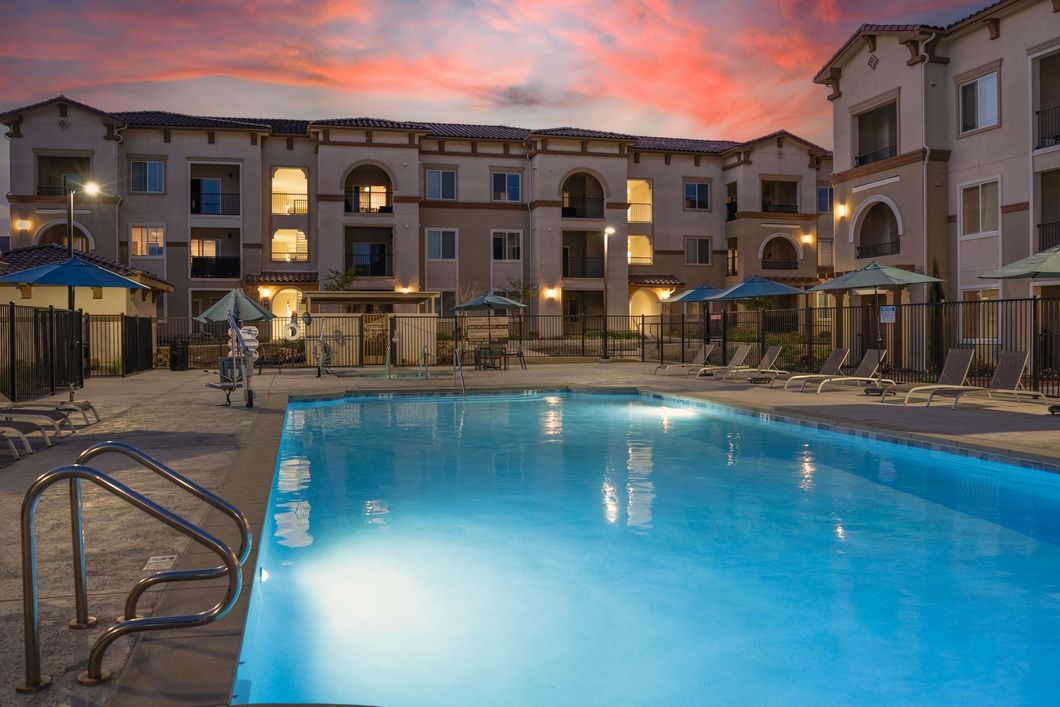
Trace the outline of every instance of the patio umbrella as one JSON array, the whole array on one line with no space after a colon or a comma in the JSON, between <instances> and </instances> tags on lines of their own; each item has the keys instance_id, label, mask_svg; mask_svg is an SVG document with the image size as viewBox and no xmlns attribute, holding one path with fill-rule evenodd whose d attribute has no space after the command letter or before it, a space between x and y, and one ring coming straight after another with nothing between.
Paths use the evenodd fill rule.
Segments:
<instances>
[{"instance_id":1,"label":"patio umbrella","mask_svg":"<svg viewBox=\"0 0 1060 707\"><path fill-rule=\"evenodd\" d=\"M233 289L227 293L215 304L197 316L196 320L204 323L211 322L222 322L227 321L230 312L236 321L249 321L270 320L274 318L273 314L262 307L256 302L245 294L241 289Z\"/></svg>"},{"instance_id":2,"label":"patio umbrella","mask_svg":"<svg viewBox=\"0 0 1060 707\"><path fill-rule=\"evenodd\" d=\"M489 322L487 334L488 338L488 343L492 345L492 331L491 320L493 311L499 309L517 308L521 309L525 308L525 305L505 297L488 292L455 306L453 310L466 311L479 311L486 310Z\"/></svg>"},{"instance_id":3,"label":"patio umbrella","mask_svg":"<svg viewBox=\"0 0 1060 707\"><path fill-rule=\"evenodd\" d=\"M980 278L989 279L1045 278L1060 278L1060 246L1056 246L1009 264L997 270L983 273L979 275Z\"/></svg>"},{"instance_id":4,"label":"patio umbrella","mask_svg":"<svg viewBox=\"0 0 1060 707\"><path fill-rule=\"evenodd\" d=\"M866 266L810 288L809 292L830 291L839 291L872 287L875 299L878 294L878 287L903 287L915 284L942 282L941 279L894 267L881 265L874 261ZM877 348L882 350L882 332L878 317L876 321L877 337ZM882 378L882 367L877 367L877 379Z\"/></svg>"},{"instance_id":5,"label":"patio umbrella","mask_svg":"<svg viewBox=\"0 0 1060 707\"><path fill-rule=\"evenodd\" d=\"M761 297L768 297L794 295L801 295L805 293L801 290L760 276L753 276L737 284L708 297L707 300L714 301L728 301L750 299Z\"/></svg>"},{"instance_id":6,"label":"patio umbrella","mask_svg":"<svg viewBox=\"0 0 1060 707\"><path fill-rule=\"evenodd\" d=\"M699 285L672 297L667 300L668 303L679 303L683 304L701 302L707 301L714 295L721 293L722 289L705 285Z\"/></svg>"},{"instance_id":7,"label":"patio umbrella","mask_svg":"<svg viewBox=\"0 0 1060 707\"><path fill-rule=\"evenodd\" d=\"M75 256L60 262L35 267L0 276L0 283L72 287L106 287L130 289L149 289L142 284Z\"/></svg>"}]
</instances>

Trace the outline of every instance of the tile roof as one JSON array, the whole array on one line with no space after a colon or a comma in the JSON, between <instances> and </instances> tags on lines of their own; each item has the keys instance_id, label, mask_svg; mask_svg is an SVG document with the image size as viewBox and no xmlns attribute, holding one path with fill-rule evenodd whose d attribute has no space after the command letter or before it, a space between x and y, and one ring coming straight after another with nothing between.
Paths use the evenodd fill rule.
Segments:
<instances>
[{"instance_id":1,"label":"tile roof","mask_svg":"<svg viewBox=\"0 0 1060 707\"><path fill-rule=\"evenodd\" d=\"M419 124L426 129L429 137L478 139L513 140L524 141L530 134L530 130L523 128L501 125L491 125L448 123L435 123L429 122Z\"/></svg>"},{"instance_id":2,"label":"tile roof","mask_svg":"<svg viewBox=\"0 0 1060 707\"><path fill-rule=\"evenodd\" d=\"M636 136L625 134L569 127L557 127L530 131L532 135L599 139L630 140L637 140Z\"/></svg>"},{"instance_id":3,"label":"tile roof","mask_svg":"<svg viewBox=\"0 0 1060 707\"><path fill-rule=\"evenodd\" d=\"M255 274L249 274L245 277L247 282L253 284L313 283L318 281L318 274L315 272L262 272Z\"/></svg>"},{"instance_id":4,"label":"tile roof","mask_svg":"<svg viewBox=\"0 0 1060 707\"><path fill-rule=\"evenodd\" d=\"M60 95L53 98L48 99L32 104L15 108L0 114L0 122L7 122L23 112L27 112L56 103L65 103L89 111L118 122L124 122L115 114L106 112L84 103L69 98L64 95Z\"/></svg>"},{"instance_id":5,"label":"tile roof","mask_svg":"<svg viewBox=\"0 0 1060 707\"><path fill-rule=\"evenodd\" d=\"M741 143L725 140L715 140L645 136L639 136L633 150L656 151L690 152L712 154L719 154L731 148L739 145Z\"/></svg>"},{"instance_id":6,"label":"tile roof","mask_svg":"<svg viewBox=\"0 0 1060 707\"><path fill-rule=\"evenodd\" d=\"M354 118L333 118L309 121L314 126L363 128L372 129L413 130L423 130L421 123L366 117L356 117Z\"/></svg>"},{"instance_id":7,"label":"tile roof","mask_svg":"<svg viewBox=\"0 0 1060 707\"><path fill-rule=\"evenodd\" d=\"M630 285L642 286L665 287L679 287L684 285L684 282L675 276L670 274L629 274L628 281Z\"/></svg>"},{"instance_id":8,"label":"tile roof","mask_svg":"<svg viewBox=\"0 0 1060 707\"><path fill-rule=\"evenodd\" d=\"M236 118L225 118L189 115L164 111L126 111L111 114L133 127L156 127L217 129L258 130L271 130L271 126L266 123L254 122L250 119Z\"/></svg>"},{"instance_id":9,"label":"tile roof","mask_svg":"<svg viewBox=\"0 0 1060 707\"><path fill-rule=\"evenodd\" d=\"M53 244L46 244L13 249L4 253L0 253L0 264L3 268L3 273L12 273L36 267L64 261L68 258L68 252L65 247ZM150 272L132 267L91 253L77 252L77 257L123 276L147 276L164 284L172 286L169 282Z\"/></svg>"},{"instance_id":10,"label":"tile roof","mask_svg":"<svg viewBox=\"0 0 1060 707\"><path fill-rule=\"evenodd\" d=\"M281 135L304 136L308 136L308 127L312 121L305 119L273 118L249 118L225 117L216 119L227 121L267 125L271 130L273 134Z\"/></svg>"}]
</instances>

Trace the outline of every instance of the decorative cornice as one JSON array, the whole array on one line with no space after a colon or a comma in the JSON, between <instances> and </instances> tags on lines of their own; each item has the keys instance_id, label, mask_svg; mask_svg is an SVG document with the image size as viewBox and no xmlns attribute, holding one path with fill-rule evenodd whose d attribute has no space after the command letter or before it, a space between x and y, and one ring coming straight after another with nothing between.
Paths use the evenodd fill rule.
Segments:
<instances>
[{"instance_id":1,"label":"decorative cornice","mask_svg":"<svg viewBox=\"0 0 1060 707\"><path fill-rule=\"evenodd\" d=\"M796 221L817 220L818 214L771 212L738 211L734 216L734 220L748 219L752 219L774 221Z\"/></svg>"},{"instance_id":2,"label":"decorative cornice","mask_svg":"<svg viewBox=\"0 0 1060 707\"><path fill-rule=\"evenodd\" d=\"M828 101L833 101L842 96L840 86L840 82L842 71L840 67L833 67L829 70L829 74L821 81L830 88L831 92L827 97Z\"/></svg>"},{"instance_id":3,"label":"decorative cornice","mask_svg":"<svg viewBox=\"0 0 1060 707\"><path fill-rule=\"evenodd\" d=\"M421 209L435 208L448 209L501 210L510 210L523 211L527 208L525 203L519 202L472 202L448 200L426 200L418 201Z\"/></svg>"},{"instance_id":4,"label":"decorative cornice","mask_svg":"<svg viewBox=\"0 0 1060 707\"><path fill-rule=\"evenodd\" d=\"M1024 202L1020 202L1004 205L1001 206L1001 214L1007 214L1016 213L1024 211L1029 211L1030 207L1030 203L1026 201Z\"/></svg>"},{"instance_id":5,"label":"decorative cornice","mask_svg":"<svg viewBox=\"0 0 1060 707\"><path fill-rule=\"evenodd\" d=\"M886 159L833 174L830 179L832 185L876 174L907 165L923 161L927 152L922 148ZM943 150L932 150L930 161L940 161L944 162L949 160L950 152Z\"/></svg>"}]
</instances>

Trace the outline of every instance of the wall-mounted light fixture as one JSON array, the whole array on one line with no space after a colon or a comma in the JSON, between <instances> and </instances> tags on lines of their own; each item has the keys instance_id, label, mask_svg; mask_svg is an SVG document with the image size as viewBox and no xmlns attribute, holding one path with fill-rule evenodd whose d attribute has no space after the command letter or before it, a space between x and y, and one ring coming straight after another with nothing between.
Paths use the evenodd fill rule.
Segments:
<instances>
[{"instance_id":1,"label":"wall-mounted light fixture","mask_svg":"<svg viewBox=\"0 0 1060 707\"><path fill-rule=\"evenodd\" d=\"M30 220L26 219L20 219L16 221L16 229L20 231L27 231L31 228L32 224Z\"/></svg>"},{"instance_id":2,"label":"wall-mounted light fixture","mask_svg":"<svg viewBox=\"0 0 1060 707\"><path fill-rule=\"evenodd\" d=\"M846 215L846 205L841 203L836 205L836 216L839 218L844 218Z\"/></svg>"},{"instance_id":3,"label":"wall-mounted light fixture","mask_svg":"<svg viewBox=\"0 0 1060 707\"><path fill-rule=\"evenodd\" d=\"M546 288L544 291L544 295L547 300L554 300L558 299L559 295L559 288Z\"/></svg>"},{"instance_id":4,"label":"wall-mounted light fixture","mask_svg":"<svg viewBox=\"0 0 1060 707\"><path fill-rule=\"evenodd\" d=\"M802 233L801 240L802 244L806 245L810 245L813 241L813 235L810 233Z\"/></svg>"}]
</instances>

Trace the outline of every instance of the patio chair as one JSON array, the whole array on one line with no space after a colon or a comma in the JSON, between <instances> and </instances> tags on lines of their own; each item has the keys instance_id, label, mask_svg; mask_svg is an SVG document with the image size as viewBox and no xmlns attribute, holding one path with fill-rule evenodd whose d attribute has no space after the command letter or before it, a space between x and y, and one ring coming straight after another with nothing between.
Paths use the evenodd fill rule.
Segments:
<instances>
[{"instance_id":1,"label":"patio chair","mask_svg":"<svg viewBox=\"0 0 1060 707\"><path fill-rule=\"evenodd\" d=\"M1046 400L1046 396L1041 392L1022 389L1021 380L1029 360L1029 353L1025 351L1002 351L999 356L998 362L991 379L987 387L962 385L937 388L930 393L927 402L928 407L936 395L953 396L954 400L951 409L955 409L961 398L970 395L985 395L991 400L995 394L1013 396L1018 403L1023 398Z\"/></svg>"},{"instance_id":2,"label":"patio chair","mask_svg":"<svg viewBox=\"0 0 1060 707\"><path fill-rule=\"evenodd\" d=\"M37 400L14 403L0 394L0 409L16 407L20 409L34 411L57 411L68 415L72 413L79 413L87 426L93 423L88 416L89 411L94 417L96 423L100 422L100 415L92 403L86 400Z\"/></svg>"},{"instance_id":3,"label":"patio chair","mask_svg":"<svg viewBox=\"0 0 1060 707\"><path fill-rule=\"evenodd\" d=\"M697 377L709 377L720 371L724 371L734 367L742 366L751 350L751 344L740 344L733 354L728 364L724 365L706 365L697 369L693 368L688 371L687 375L691 375L694 371Z\"/></svg>"},{"instance_id":4,"label":"patio chair","mask_svg":"<svg viewBox=\"0 0 1060 707\"><path fill-rule=\"evenodd\" d=\"M774 377L769 383L769 387L772 388L774 383L784 380L784 387L786 390L791 382L819 376L832 377L841 374L841 369L843 365L848 357L850 352L849 348L835 348L816 374L785 374L781 376Z\"/></svg>"},{"instance_id":5,"label":"patio chair","mask_svg":"<svg viewBox=\"0 0 1060 707\"><path fill-rule=\"evenodd\" d=\"M905 392L903 404L908 404L910 398L914 393L954 387L964 387L971 364L975 353L973 349L949 349L947 356L937 382L933 384L917 383L892 384L883 389L880 398L881 403L889 395L898 395Z\"/></svg>"},{"instance_id":6,"label":"patio chair","mask_svg":"<svg viewBox=\"0 0 1060 707\"><path fill-rule=\"evenodd\" d=\"M652 375L657 375L661 373L664 375L669 375L673 373L684 373L686 376L691 368L698 369L704 367L707 363L716 345L711 343L703 345L690 362L684 363L679 363L659 364Z\"/></svg>"},{"instance_id":7,"label":"patio chair","mask_svg":"<svg viewBox=\"0 0 1060 707\"><path fill-rule=\"evenodd\" d=\"M756 374L760 376L772 373L779 374L783 374L788 372L774 368L777 360L778 360L783 347L778 345L769 347L764 354L757 367L749 366L729 366L727 370L722 373L720 380L729 380L733 377L747 375ZM719 380L716 372L714 380Z\"/></svg>"},{"instance_id":8,"label":"patio chair","mask_svg":"<svg viewBox=\"0 0 1060 707\"><path fill-rule=\"evenodd\" d=\"M43 405L39 407L31 407L32 403L25 405L21 403L14 403L4 396L0 394L0 420L9 421L24 421L53 428L57 436L61 436L61 430L64 425L68 427L72 434L75 430L70 415L71 409L63 410L53 405ZM82 410L82 414L87 420L87 416Z\"/></svg>"},{"instance_id":9,"label":"patio chair","mask_svg":"<svg viewBox=\"0 0 1060 707\"><path fill-rule=\"evenodd\" d=\"M6 441L16 460L20 457L13 443L14 439L20 441L26 454L32 454L33 450L26 435L39 434L49 448L53 443L46 429L40 424L33 422L8 420L0 422L0 433ZM60 438L57 433L56 439Z\"/></svg>"},{"instance_id":10,"label":"patio chair","mask_svg":"<svg viewBox=\"0 0 1060 707\"><path fill-rule=\"evenodd\" d=\"M876 374L887 353L885 349L868 349L861 362L852 375L820 376L808 376L803 382L799 392L804 391L807 385L814 383L818 384L817 391L818 395L828 383L847 383L860 384L883 383L895 383L890 379L877 378Z\"/></svg>"}]
</instances>

